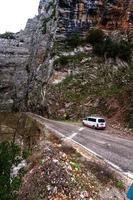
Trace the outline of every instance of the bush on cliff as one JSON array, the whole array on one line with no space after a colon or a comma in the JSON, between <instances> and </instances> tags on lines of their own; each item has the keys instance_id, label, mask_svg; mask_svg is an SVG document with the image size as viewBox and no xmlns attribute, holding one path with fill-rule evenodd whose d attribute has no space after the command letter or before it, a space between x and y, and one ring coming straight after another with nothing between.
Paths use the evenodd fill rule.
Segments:
<instances>
[{"instance_id":1,"label":"bush on cliff","mask_svg":"<svg viewBox=\"0 0 133 200\"><path fill-rule=\"evenodd\" d=\"M9 39L15 39L14 33L10 32L6 32L2 34L0 34L0 38Z\"/></svg>"},{"instance_id":2,"label":"bush on cliff","mask_svg":"<svg viewBox=\"0 0 133 200\"><path fill-rule=\"evenodd\" d=\"M132 45L130 44L126 41L122 40L123 41L120 41L119 45L118 49L119 47L119 53L118 51L119 55L118 53L119 58L124 59L122 60L128 61L128 59L130 59L132 51Z\"/></svg>"},{"instance_id":3,"label":"bush on cliff","mask_svg":"<svg viewBox=\"0 0 133 200\"><path fill-rule=\"evenodd\" d=\"M103 31L99 29L93 29L91 30L90 30L87 36L86 41L94 46L97 44L100 44L104 41L105 35Z\"/></svg>"},{"instance_id":4,"label":"bush on cliff","mask_svg":"<svg viewBox=\"0 0 133 200\"><path fill-rule=\"evenodd\" d=\"M69 62L69 57L67 56L61 55L63 56L59 56L61 57L59 58L54 61L54 64L55 66L58 65L64 66L68 64Z\"/></svg>"},{"instance_id":5,"label":"bush on cliff","mask_svg":"<svg viewBox=\"0 0 133 200\"><path fill-rule=\"evenodd\" d=\"M79 33L74 33L70 35L69 35L66 41L67 45L73 48L75 48L80 45L81 45L83 40L81 38Z\"/></svg>"},{"instance_id":6,"label":"bush on cliff","mask_svg":"<svg viewBox=\"0 0 133 200\"><path fill-rule=\"evenodd\" d=\"M96 29L94 29L90 31L86 39L87 42L91 44L92 44L94 53L99 56L102 56L106 58L113 58L115 59L117 57L125 61L131 60L130 59L132 51L132 47L130 43L126 41L123 40L119 41L115 41L108 36L106 36L102 30Z\"/></svg>"}]
</instances>

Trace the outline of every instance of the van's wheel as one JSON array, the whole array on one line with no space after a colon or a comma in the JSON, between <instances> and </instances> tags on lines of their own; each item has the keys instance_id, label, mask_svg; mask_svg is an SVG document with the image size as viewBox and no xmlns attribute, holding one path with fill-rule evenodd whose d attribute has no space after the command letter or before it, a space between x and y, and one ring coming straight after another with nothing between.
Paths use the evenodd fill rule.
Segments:
<instances>
[{"instance_id":1,"label":"van's wheel","mask_svg":"<svg viewBox=\"0 0 133 200\"><path fill-rule=\"evenodd\" d=\"M98 130L99 127L97 123L97 126L94 128Z\"/></svg>"},{"instance_id":2,"label":"van's wheel","mask_svg":"<svg viewBox=\"0 0 133 200\"><path fill-rule=\"evenodd\" d=\"M93 124L92 128L95 129L96 128Z\"/></svg>"}]
</instances>

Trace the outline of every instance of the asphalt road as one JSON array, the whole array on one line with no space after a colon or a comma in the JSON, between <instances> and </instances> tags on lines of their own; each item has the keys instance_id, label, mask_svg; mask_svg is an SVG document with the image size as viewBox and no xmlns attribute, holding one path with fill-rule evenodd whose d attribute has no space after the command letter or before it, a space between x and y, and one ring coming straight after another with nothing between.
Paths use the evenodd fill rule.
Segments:
<instances>
[{"instance_id":1,"label":"asphalt road","mask_svg":"<svg viewBox=\"0 0 133 200\"><path fill-rule=\"evenodd\" d=\"M111 135L107 134L104 130L96 130L85 127L64 122L54 121L53 120L41 119L47 127L51 128L59 132L69 139L73 139L75 141L79 143L89 150L90 150L101 156L105 159L121 168L124 172L129 172L133 173L133 140L125 139Z\"/></svg>"}]
</instances>

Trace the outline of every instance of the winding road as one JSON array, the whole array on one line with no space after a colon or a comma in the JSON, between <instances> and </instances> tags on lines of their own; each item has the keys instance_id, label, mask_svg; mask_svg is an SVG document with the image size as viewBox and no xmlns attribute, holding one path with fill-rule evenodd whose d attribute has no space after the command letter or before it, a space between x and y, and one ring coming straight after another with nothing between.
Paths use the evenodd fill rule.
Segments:
<instances>
[{"instance_id":1,"label":"winding road","mask_svg":"<svg viewBox=\"0 0 133 200\"><path fill-rule=\"evenodd\" d=\"M106 131L96 130L85 127L78 125L65 122L61 122L52 120L49 120L39 116L36 115L33 117L37 118L43 122L46 127L58 133L63 137L67 139L73 140L75 142L79 144L86 149L91 152L104 159L109 163L120 169L125 173L133 174L133 140L123 138L109 134L106 133Z\"/></svg>"}]
</instances>

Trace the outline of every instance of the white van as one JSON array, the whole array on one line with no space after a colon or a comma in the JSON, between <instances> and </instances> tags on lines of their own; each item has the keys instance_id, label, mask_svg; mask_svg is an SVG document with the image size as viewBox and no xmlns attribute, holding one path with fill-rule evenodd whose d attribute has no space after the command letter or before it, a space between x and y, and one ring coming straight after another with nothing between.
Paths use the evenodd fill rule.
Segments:
<instances>
[{"instance_id":1,"label":"white van","mask_svg":"<svg viewBox=\"0 0 133 200\"><path fill-rule=\"evenodd\" d=\"M93 128L98 129L105 129L106 127L106 122L104 118L92 116L89 116L84 119L83 120L83 125Z\"/></svg>"}]
</instances>

